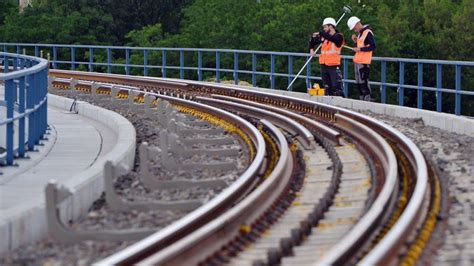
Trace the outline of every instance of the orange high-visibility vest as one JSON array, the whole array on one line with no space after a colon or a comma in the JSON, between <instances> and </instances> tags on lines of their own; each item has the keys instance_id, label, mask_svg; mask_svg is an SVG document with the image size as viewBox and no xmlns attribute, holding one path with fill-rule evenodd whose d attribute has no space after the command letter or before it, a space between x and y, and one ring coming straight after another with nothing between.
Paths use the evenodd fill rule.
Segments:
<instances>
[{"instance_id":1,"label":"orange high-visibility vest","mask_svg":"<svg viewBox=\"0 0 474 266\"><path fill-rule=\"evenodd\" d=\"M373 51L359 51L361 52L356 52L353 59L354 63L363 64L370 64L371 62ZM357 41L357 46L358 48L367 47L364 43L365 39L367 36L369 32L373 34L371 30L370 29L366 29L362 34L358 36Z\"/></svg>"},{"instance_id":2,"label":"orange high-visibility vest","mask_svg":"<svg viewBox=\"0 0 474 266\"><path fill-rule=\"evenodd\" d=\"M342 44L341 47L337 47L334 43L327 40L325 40L322 45L321 48L321 54L319 58L319 63L322 64L329 66L336 66L340 65L341 56L340 56L342 48Z\"/></svg>"}]
</instances>

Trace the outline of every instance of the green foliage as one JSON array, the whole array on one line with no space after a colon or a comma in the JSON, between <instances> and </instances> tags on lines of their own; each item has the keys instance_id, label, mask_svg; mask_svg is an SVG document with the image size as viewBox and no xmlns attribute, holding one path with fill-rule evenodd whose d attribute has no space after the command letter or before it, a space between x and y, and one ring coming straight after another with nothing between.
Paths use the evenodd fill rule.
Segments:
<instances>
[{"instance_id":1,"label":"green foliage","mask_svg":"<svg viewBox=\"0 0 474 266\"><path fill-rule=\"evenodd\" d=\"M321 29L321 23L325 17L340 18L343 4L350 4L353 9L352 15L359 16L364 24L371 24L378 45L374 56L474 61L474 51L472 45L474 38L474 1L470 0L382 0L378 1L360 0L238 0L33 0L33 6L19 12L16 6L17 0L1 0L0 5L0 42L9 42L128 45L132 46L217 48L293 52L307 52L307 44L310 34ZM405 84L417 85L417 64L406 64ZM462 68L462 88L469 90L474 89L474 79L470 68ZM454 88L454 67L444 67L442 80L444 88ZM398 63L389 63L387 67L387 82L398 83ZM346 26L348 15L340 23L337 29L345 35L347 45L354 46L350 37L353 33ZM436 86L434 66L424 70L424 84ZM163 59L160 51L150 51L147 59L150 64L160 65ZM221 68L233 69L233 54L221 54ZM258 57L257 71L269 71L270 57ZM416 105L416 90L405 89L405 102L409 105ZM287 72L289 59L278 58L275 63L277 72ZM179 52L168 52L167 65L179 66ZM215 67L215 56L203 53L203 67ZM250 69L251 56L240 55L238 67ZM130 60L131 64L142 65L144 58L142 53L131 53ZM372 80L380 80L380 65L376 62L373 66ZM436 100L432 93L427 93L424 99L431 110ZM397 101L397 90L390 87L387 99L392 103ZM474 101L463 95L463 105L473 112ZM443 101L443 108L452 108L454 97L447 95ZM196 56L187 56L185 66L196 66ZM268 86L269 78L261 76L258 81L259 86ZM124 56L118 53L113 56L113 62L124 61ZM287 79L277 77L277 87L285 86ZM98 51L95 55L96 60L103 62L105 55ZM87 51L77 51L77 58L87 58ZM143 74L143 69L137 67L130 70L135 74ZM150 74L160 74L160 69L148 69ZM304 63L296 58L293 64L295 68ZM188 71L187 78L195 78L195 71ZM222 73L222 79L233 78L231 74ZM177 75L177 71L168 70L168 75ZM248 76L242 75L238 78L249 80ZM344 53L352 55L349 50L343 49ZM317 71L317 62L311 67ZM353 75L350 67L348 75ZM103 66L96 69L104 70Z\"/></svg>"},{"instance_id":2,"label":"green foliage","mask_svg":"<svg viewBox=\"0 0 474 266\"><path fill-rule=\"evenodd\" d=\"M139 30L134 30L130 32L126 35L126 38L130 39L131 41L126 44L130 46L135 46L150 47L155 46L163 37L163 33L162 29L161 24L154 24L156 25L152 25L146 26Z\"/></svg>"},{"instance_id":3,"label":"green foliage","mask_svg":"<svg viewBox=\"0 0 474 266\"><path fill-rule=\"evenodd\" d=\"M137 30L149 25L157 24L157 23L161 24L164 32L169 33L177 33L181 17L181 9L185 6L191 4L194 0L118 0L103 0L105 8L109 14L113 17L112 31L117 40L114 44L123 45L126 41L125 37L130 31Z\"/></svg>"},{"instance_id":4,"label":"green foliage","mask_svg":"<svg viewBox=\"0 0 474 266\"><path fill-rule=\"evenodd\" d=\"M5 24L1 30L1 41L6 42L48 43L82 44L83 43L95 44L110 43L113 39L111 41L109 26L112 22L112 18L101 7L99 0L83 0L79 1L75 0L42 0L34 3L34 7L27 7L21 13L15 12L9 13L5 20Z\"/></svg>"},{"instance_id":5,"label":"green foliage","mask_svg":"<svg viewBox=\"0 0 474 266\"><path fill-rule=\"evenodd\" d=\"M15 0L4 0L0 1L0 26L4 24L5 17L11 12L18 12L17 3L17 1Z\"/></svg>"}]
</instances>

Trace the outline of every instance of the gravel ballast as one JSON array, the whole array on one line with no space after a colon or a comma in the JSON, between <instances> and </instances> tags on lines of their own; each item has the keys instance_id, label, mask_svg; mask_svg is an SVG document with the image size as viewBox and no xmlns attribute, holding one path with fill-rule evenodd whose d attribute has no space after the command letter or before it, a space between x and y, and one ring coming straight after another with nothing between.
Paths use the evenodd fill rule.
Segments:
<instances>
[{"instance_id":1,"label":"gravel ballast","mask_svg":"<svg viewBox=\"0 0 474 266\"><path fill-rule=\"evenodd\" d=\"M95 99L88 95L78 95L78 99L117 112L129 120L136 127L137 139L137 145L135 167L129 174L118 177L114 185L116 193L124 200L139 202L186 200L200 199L204 204L227 187L225 186L208 189L194 187L187 189L181 189L151 190L143 186L140 181L138 149L140 143L145 140L152 146L160 146L159 132L165 129L157 122L148 118L143 111L132 111L127 104L114 105L106 95ZM60 244L49 236L48 238L33 244L26 245L12 251L0 255L0 265L89 265L128 246L134 242L114 242L84 241L80 243L69 245ZM183 211L153 211L145 212L131 211L127 212L111 210L106 203L104 195L93 204L85 219L68 224L71 229L84 230L126 229L142 228L158 230L170 224L188 213ZM231 184L246 170L248 163L247 148L242 145L238 136L225 133L210 136L202 135L195 135L196 138L231 136L235 143L227 145L208 145L207 148L233 149L241 150L237 156L225 156L218 158L207 156L195 156L184 158L177 158L180 163L203 163L227 161L235 163L236 169L231 171L207 170L189 172L183 171L168 171L162 167L154 160L149 161L149 167L157 180L189 179L196 180L217 178L226 180L227 185ZM68 93L59 93L59 95L69 97ZM186 119L193 120L196 119L186 115ZM198 148L206 148L202 145L194 145ZM218 128L212 124L210 128Z\"/></svg>"},{"instance_id":2,"label":"gravel ballast","mask_svg":"<svg viewBox=\"0 0 474 266\"><path fill-rule=\"evenodd\" d=\"M473 239L474 231L474 138L465 135L461 135L425 125L421 118L412 119L391 117L368 112L364 113L384 122L400 131L415 143L436 170L439 176L442 188L442 211L438 219L438 224L420 262L429 265L474 265L474 243Z\"/></svg>"},{"instance_id":3,"label":"gravel ballast","mask_svg":"<svg viewBox=\"0 0 474 266\"><path fill-rule=\"evenodd\" d=\"M445 131L425 125L422 119L412 119L392 117L368 112L362 112L390 125L399 130L415 143L434 167L439 175L443 190L442 212L439 216L438 225L420 262L431 265L467 265L474 264L474 243L472 239L474 232L474 176L474 138ZM0 256L0 265L10 264L87 265L126 247L132 242L115 243L87 241L74 245L62 245L49 238L35 244L25 246ZM102 198L93 205L85 220L70 225L74 228L93 230L104 228L157 228L161 228L185 215L185 212L151 212L147 213L129 212L114 212L108 209ZM118 178L116 185L116 192L127 200L140 198L138 200L163 199L161 200L203 198L207 201L223 189L205 190L196 189L169 191L150 191L142 186L138 179L138 160L136 160L136 169L129 174ZM154 145L159 145L159 135L155 133L156 124L145 117L126 108L118 110L111 108L130 120L137 129L137 144L144 140ZM204 171L193 177L189 173L160 171L153 168L154 173L160 180L169 180L176 176L180 178L209 178L209 172ZM246 159L241 156L236 173L222 173L219 177L228 179L230 184L245 169ZM81 99L109 109L112 105L106 100L94 101L88 96L81 96ZM242 148L237 140L235 145L231 145L227 148ZM212 173L214 179L220 174Z\"/></svg>"}]
</instances>

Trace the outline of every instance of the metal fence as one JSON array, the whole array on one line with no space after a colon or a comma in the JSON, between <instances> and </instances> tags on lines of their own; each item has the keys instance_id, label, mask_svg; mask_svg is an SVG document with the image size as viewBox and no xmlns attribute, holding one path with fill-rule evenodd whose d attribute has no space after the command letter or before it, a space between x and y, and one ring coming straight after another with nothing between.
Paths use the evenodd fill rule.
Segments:
<instances>
[{"instance_id":1,"label":"metal fence","mask_svg":"<svg viewBox=\"0 0 474 266\"><path fill-rule=\"evenodd\" d=\"M220 82L224 79L232 80L236 84L241 80L248 81L251 85L276 89L286 89L304 62L309 58L309 54L297 53L218 49L133 47L40 44L22 44L0 43L4 51L32 54L44 57L48 54L53 68L139 75L215 81ZM375 57L371 66L371 85L374 98L381 103L394 104L462 115L474 116L474 62ZM341 68L345 95L352 97L358 95L353 77L352 56L344 55ZM310 87L312 83L320 81L319 67L312 67L311 62L304 73L290 90L306 92L306 88Z\"/></svg>"},{"instance_id":2,"label":"metal fence","mask_svg":"<svg viewBox=\"0 0 474 266\"><path fill-rule=\"evenodd\" d=\"M3 138L0 142L0 165L13 165L15 157L25 157L27 150L32 151L40 142L47 128L47 88L48 64L47 60L24 55L5 53L0 53L0 61L3 73L0 73L0 96L3 95L0 99L0 138Z\"/></svg>"}]
</instances>

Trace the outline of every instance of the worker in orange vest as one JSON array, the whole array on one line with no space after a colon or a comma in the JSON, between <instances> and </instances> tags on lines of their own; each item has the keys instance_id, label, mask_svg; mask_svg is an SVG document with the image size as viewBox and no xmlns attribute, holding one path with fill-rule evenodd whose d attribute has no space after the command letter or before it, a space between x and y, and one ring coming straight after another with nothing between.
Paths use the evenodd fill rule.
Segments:
<instances>
[{"instance_id":1,"label":"worker in orange vest","mask_svg":"<svg viewBox=\"0 0 474 266\"><path fill-rule=\"evenodd\" d=\"M321 75L325 90L327 95L341 96L345 97L342 88L342 75L340 70L341 52L344 42L344 37L336 28L336 21L332 18L329 17L324 19L323 24L323 31L313 33L312 37L309 42L309 48L311 56L313 56L315 52L314 47L319 44L322 44L321 49L321 54L319 58L319 62L321 66Z\"/></svg>"},{"instance_id":2,"label":"worker in orange vest","mask_svg":"<svg viewBox=\"0 0 474 266\"><path fill-rule=\"evenodd\" d=\"M352 40L356 43L356 47L352 49L355 53L353 60L354 62L355 78L360 94L360 100L371 101L372 97L371 90L369 83L370 68L373 52L376 48L375 38L371 28L367 25L362 25L359 18L354 16L348 19L347 24L350 30L353 30L358 33L358 36L352 34Z\"/></svg>"}]
</instances>

